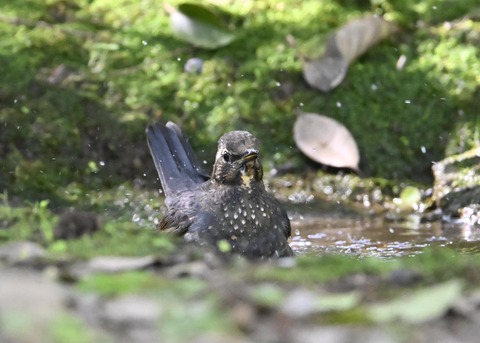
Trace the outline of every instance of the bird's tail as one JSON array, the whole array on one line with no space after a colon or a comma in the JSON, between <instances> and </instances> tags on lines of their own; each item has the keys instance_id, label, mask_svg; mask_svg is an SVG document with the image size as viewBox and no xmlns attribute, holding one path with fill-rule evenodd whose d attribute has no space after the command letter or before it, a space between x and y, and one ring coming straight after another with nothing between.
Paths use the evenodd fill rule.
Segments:
<instances>
[{"instance_id":1,"label":"bird's tail","mask_svg":"<svg viewBox=\"0 0 480 343\"><path fill-rule=\"evenodd\" d=\"M179 127L174 122L169 122L165 125L161 124L153 124L148 126L146 131L147 135L147 142L159 176L164 192L167 197L177 192L193 188L196 185L203 182L209 178L199 165L191 146L183 136Z\"/></svg>"}]
</instances>

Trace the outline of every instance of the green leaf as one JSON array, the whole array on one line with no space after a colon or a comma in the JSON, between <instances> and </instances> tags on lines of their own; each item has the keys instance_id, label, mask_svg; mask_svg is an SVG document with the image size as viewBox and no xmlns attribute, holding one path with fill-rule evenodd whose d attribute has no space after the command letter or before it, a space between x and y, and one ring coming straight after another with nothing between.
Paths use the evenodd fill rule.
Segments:
<instances>
[{"instance_id":1,"label":"green leaf","mask_svg":"<svg viewBox=\"0 0 480 343\"><path fill-rule=\"evenodd\" d=\"M206 7L199 5L186 3L179 6L179 10L170 13L170 22L172 30L177 37L190 43L198 47L209 49L215 49L226 45L232 42L236 37L219 18L213 11Z\"/></svg>"},{"instance_id":2,"label":"green leaf","mask_svg":"<svg viewBox=\"0 0 480 343\"><path fill-rule=\"evenodd\" d=\"M262 284L255 287L252 291L252 297L256 304L273 307L280 304L285 298L285 293L279 286L271 284Z\"/></svg>"},{"instance_id":3,"label":"green leaf","mask_svg":"<svg viewBox=\"0 0 480 343\"><path fill-rule=\"evenodd\" d=\"M454 279L444 283L418 290L409 296L396 299L386 303L371 306L367 311L369 316L373 321L381 323L390 322L400 320L407 323L417 324L433 320L442 317L450 307L455 300L461 295L462 287L462 282L456 279Z\"/></svg>"},{"instance_id":4,"label":"green leaf","mask_svg":"<svg viewBox=\"0 0 480 343\"><path fill-rule=\"evenodd\" d=\"M421 198L421 193L419 189L413 186L406 186L402 191L400 195L401 202L403 206L407 207L411 207L412 206L416 203L420 202Z\"/></svg>"},{"instance_id":5,"label":"green leaf","mask_svg":"<svg viewBox=\"0 0 480 343\"><path fill-rule=\"evenodd\" d=\"M350 293L338 294L333 294L325 295L316 300L316 304L315 304L318 311L323 312L339 311L343 311L351 309L360 303L361 297L358 292L348 292Z\"/></svg>"},{"instance_id":6,"label":"green leaf","mask_svg":"<svg viewBox=\"0 0 480 343\"><path fill-rule=\"evenodd\" d=\"M217 244L219 251L223 253L227 253L231 252L232 248L231 244L226 240L224 239L217 241Z\"/></svg>"},{"instance_id":7,"label":"green leaf","mask_svg":"<svg viewBox=\"0 0 480 343\"><path fill-rule=\"evenodd\" d=\"M185 15L196 21L211 25L211 26L215 26L220 29L228 30L226 24L220 20L214 12L210 9L200 5L188 3L183 3L178 6L179 11Z\"/></svg>"}]
</instances>

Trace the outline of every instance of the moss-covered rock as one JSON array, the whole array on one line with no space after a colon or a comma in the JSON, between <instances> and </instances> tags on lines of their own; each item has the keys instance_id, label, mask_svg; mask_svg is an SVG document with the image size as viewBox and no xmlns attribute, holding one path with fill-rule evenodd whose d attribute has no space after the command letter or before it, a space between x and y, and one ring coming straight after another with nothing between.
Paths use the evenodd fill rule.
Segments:
<instances>
[{"instance_id":1,"label":"moss-covered rock","mask_svg":"<svg viewBox=\"0 0 480 343\"><path fill-rule=\"evenodd\" d=\"M443 211L446 215L458 217L462 215L462 209L470 207L473 211L470 216L479 217L478 207L480 206L480 178L479 174L480 164L480 148L475 148L461 154L450 156L443 160L434 164L433 171L435 177L434 190L434 199L436 203Z\"/></svg>"}]
</instances>

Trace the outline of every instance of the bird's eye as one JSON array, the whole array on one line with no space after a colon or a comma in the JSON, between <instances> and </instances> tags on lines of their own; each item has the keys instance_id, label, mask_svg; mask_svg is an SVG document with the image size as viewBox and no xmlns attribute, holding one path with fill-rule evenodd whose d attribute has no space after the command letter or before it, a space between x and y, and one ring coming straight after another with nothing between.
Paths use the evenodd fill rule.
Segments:
<instances>
[{"instance_id":1,"label":"bird's eye","mask_svg":"<svg viewBox=\"0 0 480 343\"><path fill-rule=\"evenodd\" d=\"M231 157L228 153L224 153L223 156L223 158L225 162L229 162L230 161L230 157Z\"/></svg>"}]
</instances>

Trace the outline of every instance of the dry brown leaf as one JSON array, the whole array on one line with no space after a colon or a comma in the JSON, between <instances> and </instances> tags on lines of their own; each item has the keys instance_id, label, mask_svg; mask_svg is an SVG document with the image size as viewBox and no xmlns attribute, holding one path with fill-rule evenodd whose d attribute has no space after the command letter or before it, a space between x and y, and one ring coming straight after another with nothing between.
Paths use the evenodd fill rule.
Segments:
<instances>
[{"instance_id":1,"label":"dry brown leaf","mask_svg":"<svg viewBox=\"0 0 480 343\"><path fill-rule=\"evenodd\" d=\"M367 51L371 47L397 30L397 26L392 23L384 20L383 18L375 16L366 17L351 21L337 31L334 35L336 45L342 56L350 63L355 59Z\"/></svg>"},{"instance_id":2,"label":"dry brown leaf","mask_svg":"<svg viewBox=\"0 0 480 343\"><path fill-rule=\"evenodd\" d=\"M369 16L351 21L339 29L328 38L324 47L318 47L325 50L321 57L312 59L307 56L304 61L303 68L303 74L306 81L313 87L325 92L329 91L339 85L344 79L350 63L365 52L376 43L398 30L396 25L381 18L376 16Z\"/></svg>"},{"instance_id":3,"label":"dry brown leaf","mask_svg":"<svg viewBox=\"0 0 480 343\"><path fill-rule=\"evenodd\" d=\"M332 118L314 113L301 113L296 120L294 127L294 139L297 146L304 154L316 162L335 167L344 168L349 168L358 171L358 165L360 157L358 148L355 140L347 128L342 124Z\"/></svg>"}]
</instances>

